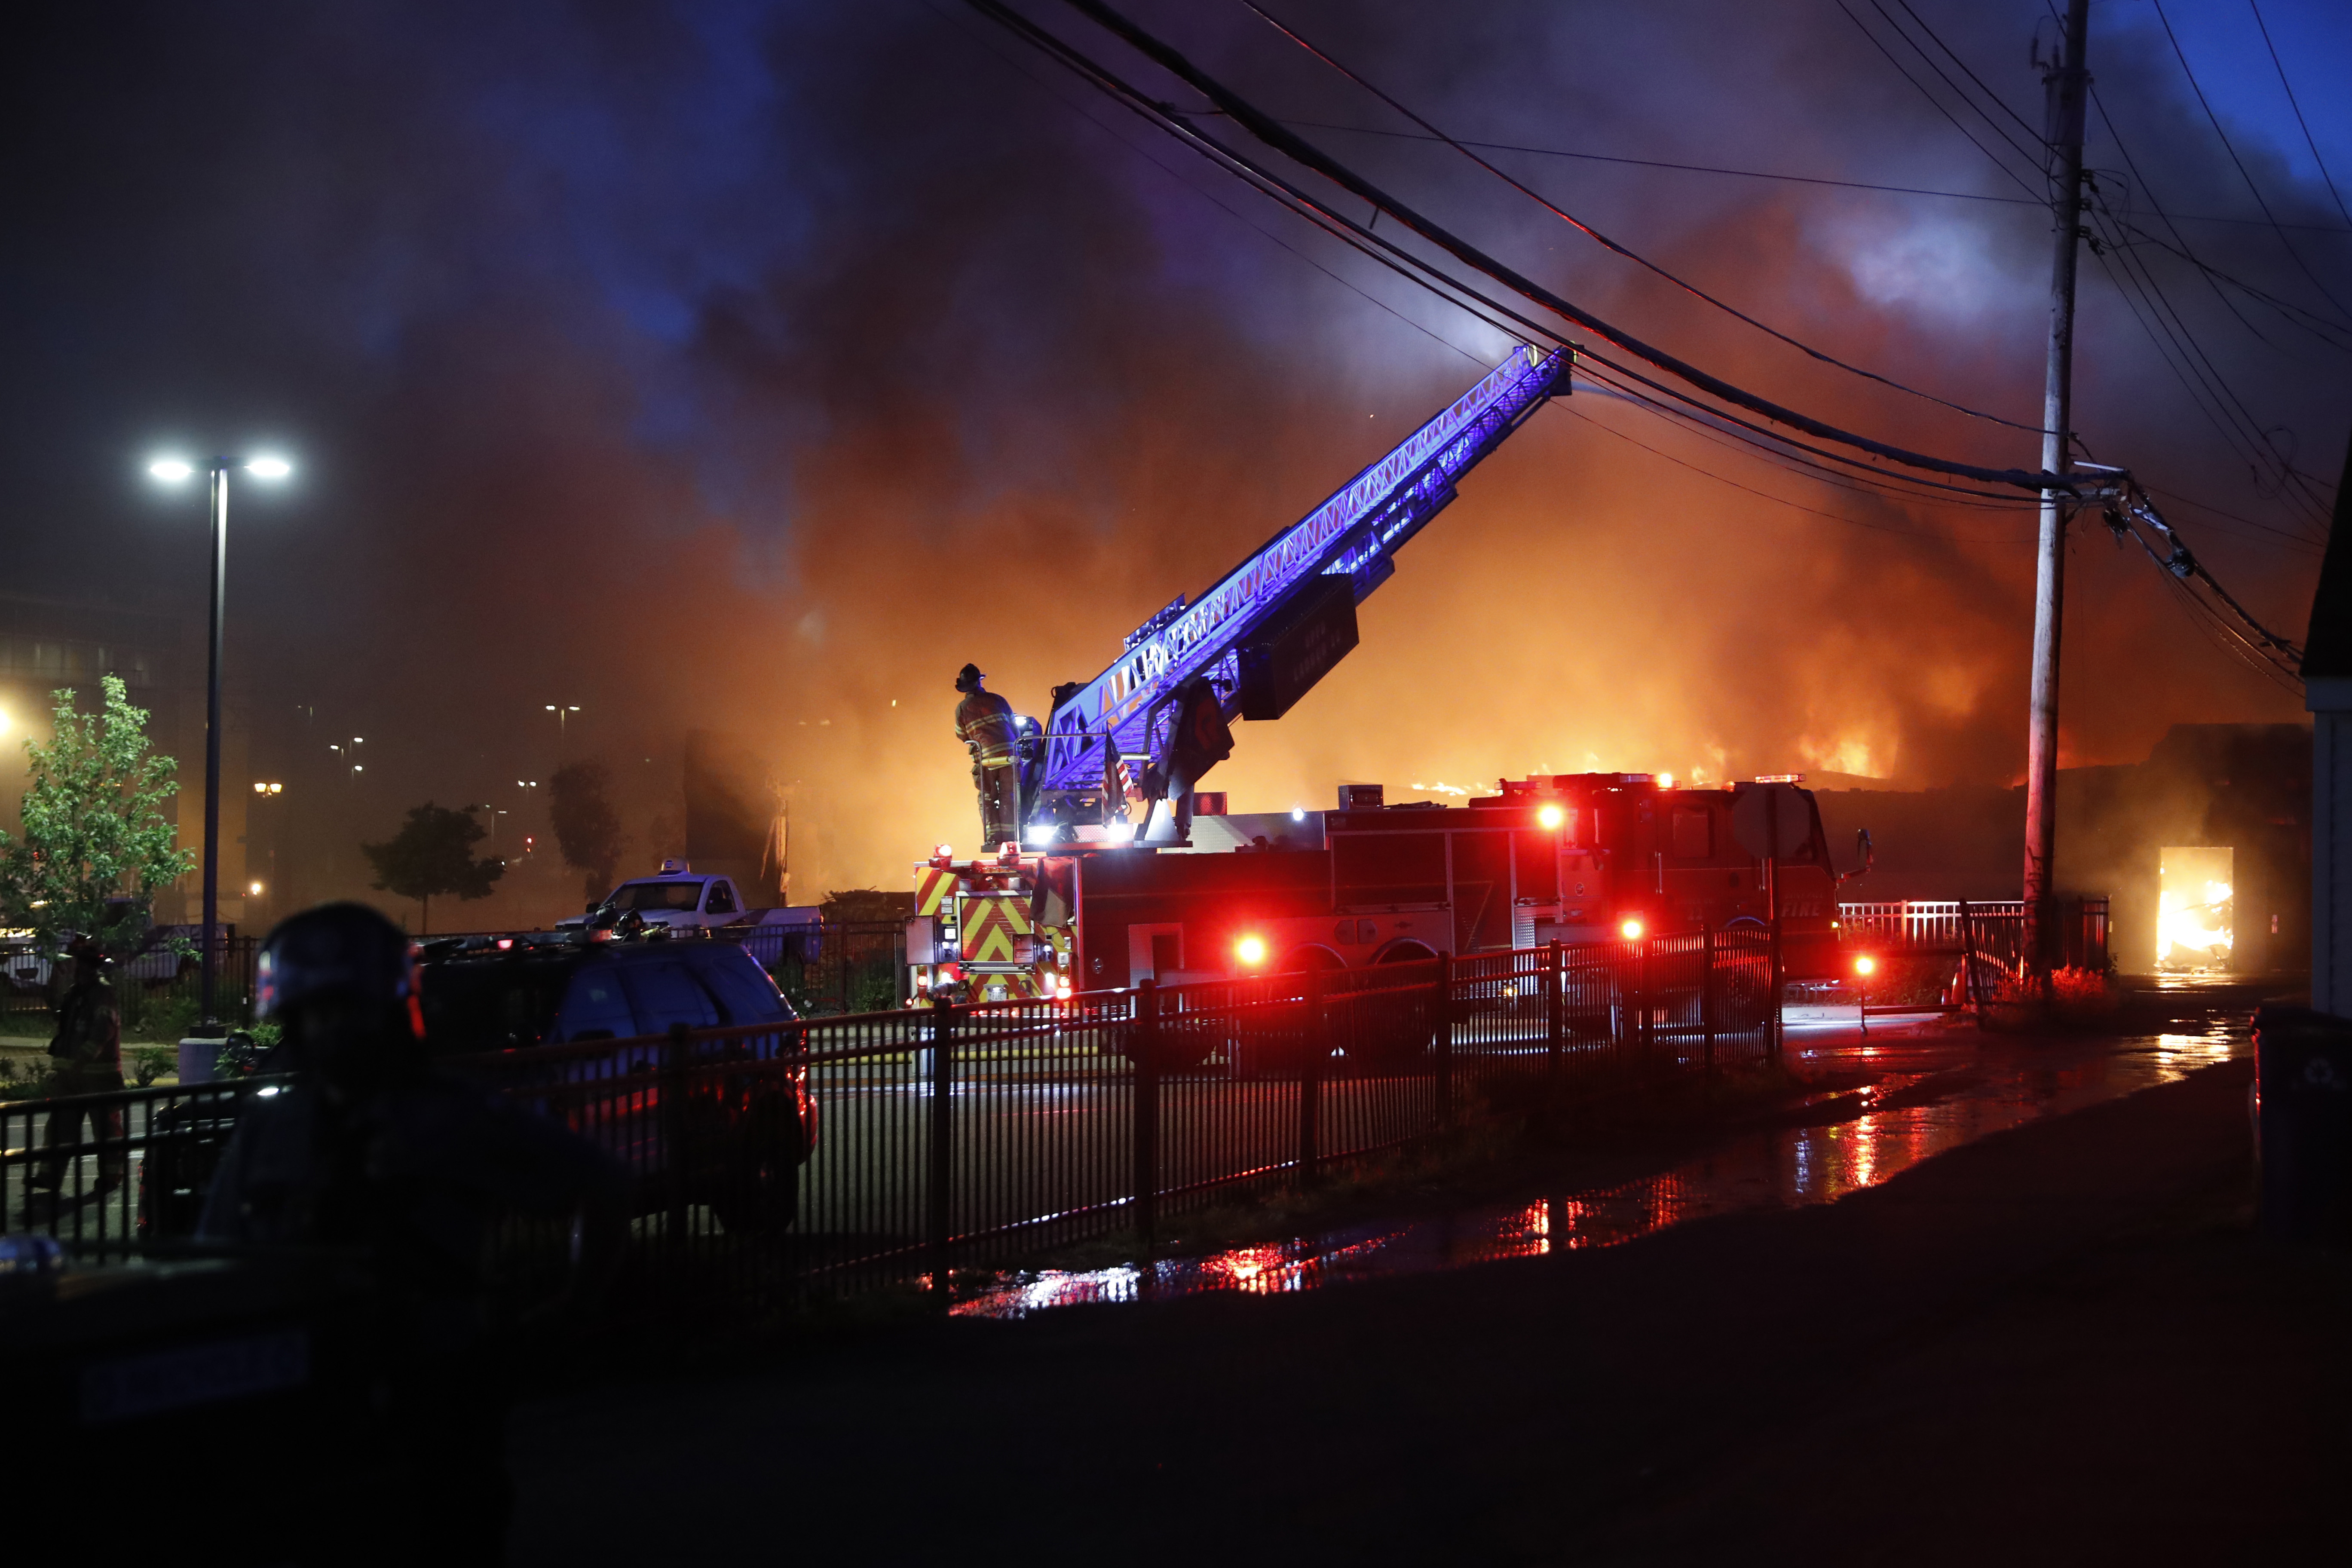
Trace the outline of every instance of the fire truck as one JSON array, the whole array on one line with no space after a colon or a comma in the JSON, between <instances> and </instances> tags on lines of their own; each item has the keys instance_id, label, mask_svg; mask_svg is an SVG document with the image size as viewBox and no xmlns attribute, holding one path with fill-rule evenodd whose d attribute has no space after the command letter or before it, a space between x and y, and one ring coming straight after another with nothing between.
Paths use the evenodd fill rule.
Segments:
<instances>
[{"instance_id":1,"label":"fire truck","mask_svg":"<svg viewBox=\"0 0 2352 1568\"><path fill-rule=\"evenodd\" d=\"M1180 597L1128 637L1118 658L1092 680L1064 685L1020 763L1023 838L961 859L948 844L915 868L918 910L908 934L913 993L1005 1000L1303 967L1355 967L1554 942L1584 942L1780 920L1788 973L1828 973L1834 961L1835 874L1811 796L1784 779L1701 790L1633 773L1503 780L1496 795L1460 805L1387 802L1377 786L1344 785L1336 811L1231 818L1198 782L1232 751L1234 720L1278 720L1358 643L1355 606L1394 573L1394 553L1454 499L1459 481L1550 398L1568 390L1571 354L1521 349L1297 523L1281 531L1194 603Z\"/></svg>"},{"instance_id":2,"label":"fire truck","mask_svg":"<svg viewBox=\"0 0 2352 1568\"><path fill-rule=\"evenodd\" d=\"M1339 810L1246 816L1195 816L1192 843L1179 848L1118 844L958 859L948 846L918 870L919 912L908 941L916 994L951 986L974 998L1051 997L1075 991L1222 978L1255 972L1349 968L1544 944L1631 941L1710 929L1768 928L1778 910L1784 971L1793 980L1838 973L1836 889L1840 879L1811 793L1780 781L1684 788L1648 774L1602 773L1502 780L1496 793L1455 807L1423 801L1387 805L1377 788L1346 785ZM1759 844L1741 818L1786 815L1777 838Z\"/></svg>"}]
</instances>

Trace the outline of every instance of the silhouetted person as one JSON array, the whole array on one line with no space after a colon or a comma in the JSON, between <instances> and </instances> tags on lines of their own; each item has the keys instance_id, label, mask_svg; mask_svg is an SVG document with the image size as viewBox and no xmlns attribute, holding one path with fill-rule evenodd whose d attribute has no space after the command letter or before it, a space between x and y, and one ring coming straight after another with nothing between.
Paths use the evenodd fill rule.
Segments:
<instances>
[{"instance_id":1,"label":"silhouetted person","mask_svg":"<svg viewBox=\"0 0 2352 1568\"><path fill-rule=\"evenodd\" d=\"M482 1268L494 1224L509 1214L572 1217L575 1296L600 1285L625 1237L626 1173L601 1149L553 1122L428 1067L412 947L405 935L371 908L345 902L291 916L268 935L257 962L257 1015L284 1030L262 1070L297 1074L293 1086L247 1109L210 1189L197 1235L205 1241L342 1251L367 1258L376 1282L380 1352L371 1405L341 1491L318 1503L311 1556L320 1561L499 1562L511 1499L503 1454L506 1400Z\"/></svg>"},{"instance_id":2,"label":"silhouetted person","mask_svg":"<svg viewBox=\"0 0 2352 1568\"><path fill-rule=\"evenodd\" d=\"M983 673L968 662L958 674L955 689L964 694L956 710L956 733L971 751L982 828L982 853L992 853L1019 837L1019 790L1016 751L1018 730L1008 700L983 689Z\"/></svg>"},{"instance_id":3,"label":"silhouetted person","mask_svg":"<svg viewBox=\"0 0 2352 1568\"><path fill-rule=\"evenodd\" d=\"M112 986L106 977L103 952L96 942L87 936L75 938L67 950L73 975L58 1002L56 1032L50 1045L52 1093L62 1098L122 1089L120 1014ZM101 1145L95 1192L105 1193L122 1185L126 1172L123 1111L119 1105L104 1109L68 1104L49 1110L44 1144L54 1151L80 1142L86 1122L92 1141ZM27 1178L28 1210L59 1194L71 1157L58 1152Z\"/></svg>"}]
</instances>

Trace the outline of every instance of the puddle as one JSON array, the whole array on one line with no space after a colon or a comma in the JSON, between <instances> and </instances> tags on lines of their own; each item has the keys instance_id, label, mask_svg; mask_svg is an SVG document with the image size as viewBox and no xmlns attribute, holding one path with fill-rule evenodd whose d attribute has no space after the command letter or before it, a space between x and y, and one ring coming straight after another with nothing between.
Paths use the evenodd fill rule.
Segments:
<instances>
[{"instance_id":1,"label":"puddle","mask_svg":"<svg viewBox=\"0 0 2352 1568\"><path fill-rule=\"evenodd\" d=\"M1780 1125L1732 1134L1712 1150L1668 1171L1628 1183L1403 1222L1373 1223L1211 1254L1087 1271L1004 1273L952 1309L957 1314L1012 1318L1051 1308L1223 1290L1281 1292L1565 1250L1612 1246L1705 1215L1834 1201L1980 1136L2149 1089L2249 1050L2243 1025L2200 1025L2194 1032L2061 1044L1987 1044L1981 1037L1890 1029L1874 1023L1867 1044L1844 1030L1835 1039L1790 1033L1789 1055L1801 1068L1879 1074L1868 1090L1830 1097L1810 1109L1811 1125Z\"/></svg>"}]
</instances>

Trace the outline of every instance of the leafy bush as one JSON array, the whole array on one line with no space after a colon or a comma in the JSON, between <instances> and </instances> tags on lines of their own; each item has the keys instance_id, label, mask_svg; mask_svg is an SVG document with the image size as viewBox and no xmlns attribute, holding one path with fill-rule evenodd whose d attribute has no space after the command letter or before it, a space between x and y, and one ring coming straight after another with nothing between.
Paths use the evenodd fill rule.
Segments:
<instances>
[{"instance_id":1,"label":"leafy bush","mask_svg":"<svg viewBox=\"0 0 2352 1568\"><path fill-rule=\"evenodd\" d=\"M158 1045L133 1046L128 1053L132 1069L133 1079L139 1087L149 1087L166 1071L176 1071L177 1062L176 1047Z\"/></svg>"},{"instance_id":2,"label":"leafy bush","mask_svg":"<svg viewBox=\"0 0 2352 1568\"><path fill-rule=\"evenodd\" d=\"M13 1056L0 1057L0 1100L40 1099L49 1091L48 1060L44 1057L26 1062Z\"/></svg>"}]
</instances>

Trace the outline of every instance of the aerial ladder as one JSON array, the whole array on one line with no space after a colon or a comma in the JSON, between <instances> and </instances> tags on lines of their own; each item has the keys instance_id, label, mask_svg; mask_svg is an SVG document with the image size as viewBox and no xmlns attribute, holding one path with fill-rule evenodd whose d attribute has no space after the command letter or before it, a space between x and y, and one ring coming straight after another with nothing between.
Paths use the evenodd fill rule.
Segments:
<instances>
[{"instance_id":1,"label":"aerial ladder","mask_svg":"<svg viewBox=\"0 0 2352 1568\"><path fill-rule=\"evenodd\" d=\"M1206 772L1231 752L1233 720L1279 720L1358 643L1356 607L1394 573L1394 553L1454 499L1460 479L1518 428L1549 397L1568 392L1572 353L1522 346L1479 382L1299 521L1280 531L1195 601L1180 595L1127 637L1120 656L1091 680L1056 688L1051 713L1024 771L1022 808L1024 839L1039 844L1088 840L1126 822L1136 844L1174 844L1186 837L1192 793Z\"/></svg>"}]
</instances>

